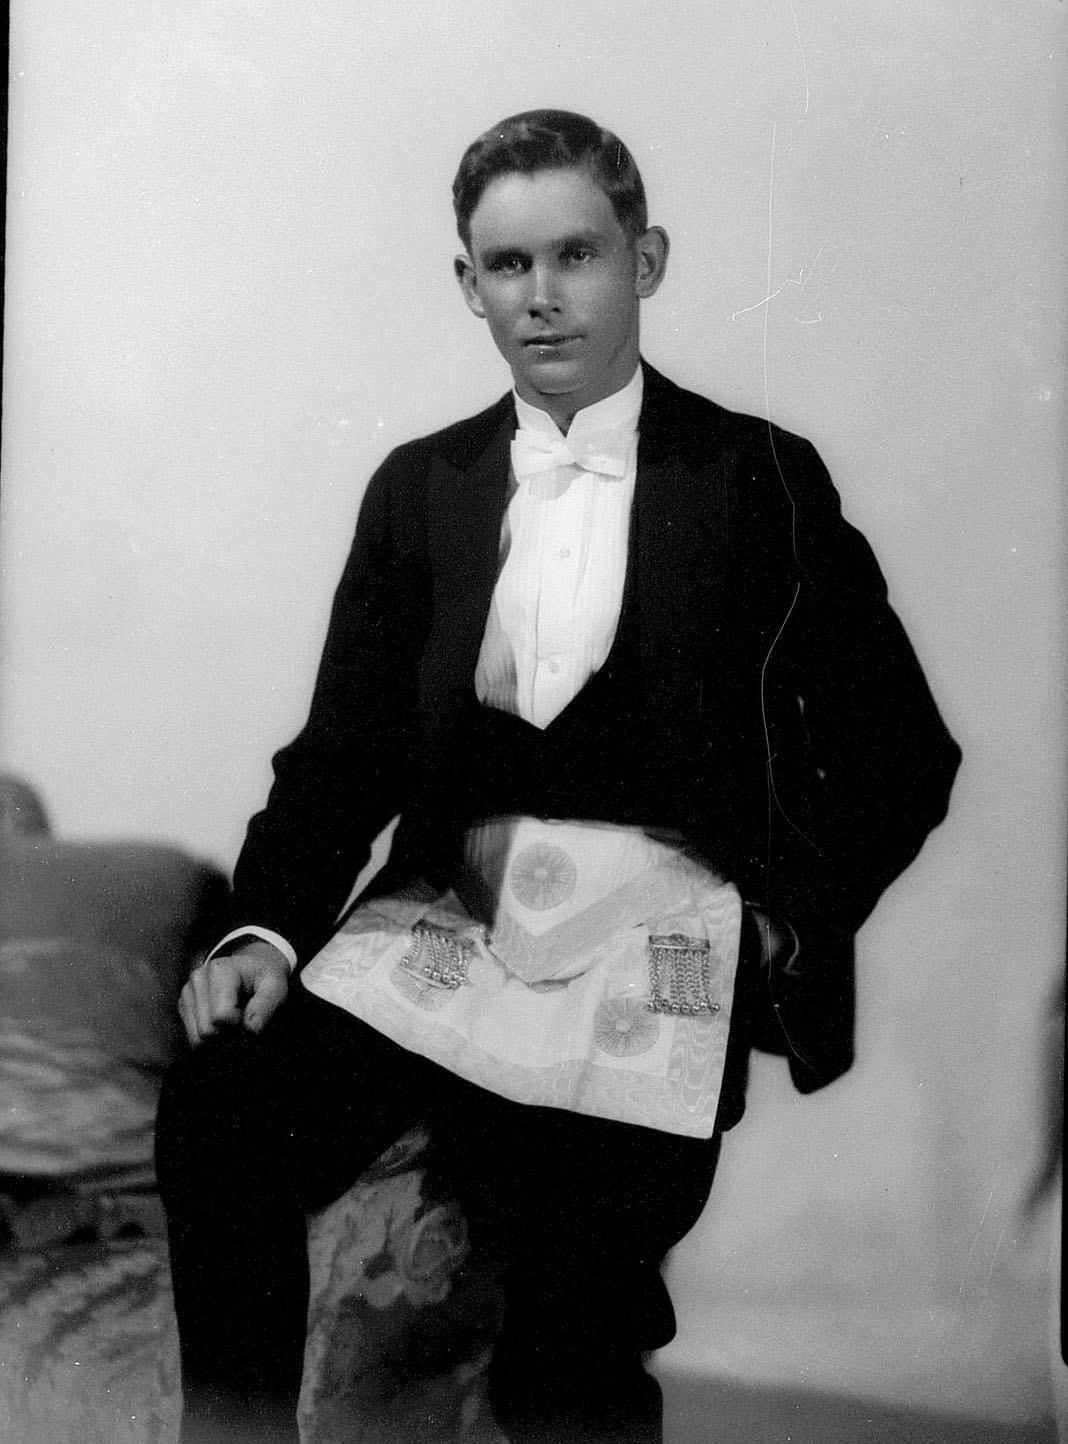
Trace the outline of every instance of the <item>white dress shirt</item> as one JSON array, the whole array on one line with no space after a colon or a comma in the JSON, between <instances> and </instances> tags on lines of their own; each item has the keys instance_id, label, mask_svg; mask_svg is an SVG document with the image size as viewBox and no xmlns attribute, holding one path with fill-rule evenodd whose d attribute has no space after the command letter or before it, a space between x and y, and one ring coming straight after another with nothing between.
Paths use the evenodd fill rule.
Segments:
<instances>
[{"instance_id":1,"label":"white dress shirt","mask_svg":"<svg viewBox=\"0 0 1068 1444\"><path fill-rule=\"evenodd\" d=\"M637 468L637 433L642 394L640 367L626 387L576 414L565 438L550 415L515 396L519 426L512 447L512 495L505 514L501 540L501 565L475 675L476 693L481 701L544 728L558 716L604 662L613 643L619 619L626 571L630 514Z\"/></svg>"}]
</instances>

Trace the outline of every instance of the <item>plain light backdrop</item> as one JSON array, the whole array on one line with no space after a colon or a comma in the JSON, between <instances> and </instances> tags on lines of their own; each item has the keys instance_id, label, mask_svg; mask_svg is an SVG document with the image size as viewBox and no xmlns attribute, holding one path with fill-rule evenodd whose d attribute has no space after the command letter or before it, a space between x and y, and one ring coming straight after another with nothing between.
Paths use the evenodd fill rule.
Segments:
<instances>
[{"instance_id":1,"label":"plain light backdrop","mask_svg":"<svg viewBox=\"0 0 1068 1444\"><path fill-rule=\"evenodd\" d=\"M633 150L673 250L666 284L644 310L644 354L676 380L809 435L836 476L848 515L870 536L965 761L949 820L883 902L862 937L860 1064L820 1098L794 1098L776 1062L757 1066L748 1121L727 1143L721 1182L675 1273L684 1323L700 1290L768 1309L829 1297L938 1303L966 1322L1042 1271L1044 1242L1019 1207L1040 1147L1041 1051L1049 996L1062 964L1064 881L1064 639L1065 6L1055 2L808 0L583 0L443 0L405 6L271 0L56 0L38 7L21 0L12 18L3 514L2 763L39 785L63 834L168 839L229 866L269 780L268 757L301 723L333 589L367 476L391 445L483 407L508 384L486 330L460 303L448 185L464 145L500 115L543 104L583 110L619 132Z\"/></svg>"}]
</instances>

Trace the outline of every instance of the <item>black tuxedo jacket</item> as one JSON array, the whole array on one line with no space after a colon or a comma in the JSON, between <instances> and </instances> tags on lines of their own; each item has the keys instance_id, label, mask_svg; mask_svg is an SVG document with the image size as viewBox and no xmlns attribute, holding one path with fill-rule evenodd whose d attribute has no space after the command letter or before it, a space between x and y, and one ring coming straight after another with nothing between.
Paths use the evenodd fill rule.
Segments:
<instances>
[{"instance_id":1,"label":"black tuxedo jacket","mask_svg":"<svg viewBox=\"0 0 1068 1444\"><path fill-rule=\"evenodd\" d=\"M796 929L803 948L795 971L763 970L746 985L744 1026L755 1045L788 1055L795 1084L809 1092L848 1069L853 1047L853 936L889 883L915 856L929 830L943 818L960 753L945 730L868 544L842 517L837 493L812 446L795 436L680 389L646 366L627 583L636 586L643 696L653 734L677 782L675 805L694 850L738 886L744 899ZM338 588L308 720L298 737L274 758L275 780L266 809L253 818L235 873L233 926L256 922L289 938L303 963L329 937L375 836L396 814L401 818L387 870L391 883L425 861L450 830L441 799L443 775L471 698L475 668L496 575L515 411L508 396L480 415L393 451L369 483L351 553Z\"/></svg>"}]
</instances>

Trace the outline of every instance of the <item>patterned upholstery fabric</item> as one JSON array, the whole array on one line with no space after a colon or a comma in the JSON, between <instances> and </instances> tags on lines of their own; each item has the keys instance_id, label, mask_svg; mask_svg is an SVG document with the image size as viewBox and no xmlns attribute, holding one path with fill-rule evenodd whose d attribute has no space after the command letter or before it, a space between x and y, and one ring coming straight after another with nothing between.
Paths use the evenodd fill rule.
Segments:
<instances>
[{"instance_id":1,"label":"patterned upholstery fabric","mask_svg":"<svg viewBox=\"0 0 1068 1444\"><path fill-rule=\"evenodd\" d=\"M472 1258L464 1222L455 1204L426 1195L419 1155L426 1137L414 1131L386 1154L343 1197L309 1222L311 1290L303 1388L298 1414L303 1444L508 1444L494 1423L485 1398L486 1368L501 1312L501 1297L486 1262Z\"/></svg>"},{"instance_id":2,"label":"patterned upholstery fabric","mask_svg":"<svg viewBox=\"0 0 1068 1444\"><path fill-rule=\"evenodd\" d=\"M50 1179L84 1190L111 1190L147 1186L153 1183L153 1125L160 1080L178 1045L177 994L204 931L227 892L220 873L174 849L145 844L69 843L46 837L0 837L0 1091L6 1104L0 1114L0 1192L6 1175L27 1179Z\"/></svg>"},{"instance_id":3,"label":"patterned upholstery fabric","mask_svg":"<svg viewBox=\"0 0 1068 1444\"><path fill-rule=\"evenodd\" d=\"M5 1101L0 1117L0 1191L4 1175L30 1179L51 1179L86 1190L144 1187L154 1184L153 1131L160 1078L174 1046L159 1036L164 1018L169 1028L174 1002L165 995L156 971L140 957L100 945L88 946L62 938L18 938L0 943L0 1093Z\"/></svg>"},{"instance_id":4,"label":"patterned upholstery fabric","mask_svg":"<svg viewBox=\"0 0 1068 1444\"><path fill-rule=\"evenodd\" d=\"M225 885L218 873L171 849L133 844L69 844L38 835L0 837L0 1086L5 1106L0 1112L0 1442L15 1444L176 1444L180 1402L178 1353L161 1207L153 1190L152 1131L159 1080L178 1043L176 995ZM419 1156L426 1139L415 1133L402 1140L336 1203L309 1222L312 1293L300 1423L304 1444L501 1443L485 1404L485 1368L500 1309L491 1278L471 1260L464 1223L453 1204L426 1196Z\"/></svg>"},{"instance_id":5,"label":"patterned upholstery fabric","mask_svg":"<svg viewBox=\"0 0 1068 1444\"><path fill-rule=\"evenodd\" d=\"M176 1444L179 1402L177 1336L171 1306L166 1251L161 1239L143 1239L57 1245L44 1250L7 1253L0 1260L0 1438L20 1444Z\"/></svg>"},{"instance_id":6,"label":"patterned upholstery fabric","mask_svg":"<svg viewBox=\"0 0 1068 1444\"><path fill-rule=\"evenodd\" d=\"M465 1225L454 1205L425 1196L419 1155L425 1139L413 1132L392 1149L338 1200L308 1222L312 1285L304 1379L298 1417L304 1444L508 1444L494 1423L485 1399L486 1366L501 1309L491 1272L471 1259ZM0 1439L26 1444L176 1444L180 1401L177 1339L161 1214L145 1200L119 1200L97 1213L96 1234L144 1227L153 1233L137 1238L104 1237L0 1253ZM69 1224L85 1234L85 1215L72 1205ZM53 1231L62 1205L57 1198L51 1210Z\"/></svg>"}]
</instances>

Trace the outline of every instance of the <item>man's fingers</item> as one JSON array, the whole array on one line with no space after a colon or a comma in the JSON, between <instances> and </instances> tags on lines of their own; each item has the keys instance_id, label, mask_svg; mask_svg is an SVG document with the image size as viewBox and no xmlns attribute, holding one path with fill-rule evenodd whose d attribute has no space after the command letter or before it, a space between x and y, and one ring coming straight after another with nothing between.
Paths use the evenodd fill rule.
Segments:
<instances>
[{"instance_id":1,"label":"man's fingers","mask_svg":"<svg viewBox=\"0 0 1068 1444\"><path fill-rule=\"evenodd\" d=\"M179 1013L190 1043L196 1046L211 1028L208 981L206 974L206 965L201 965L191 974L183 988L179 1002Z\"/></svg>"},{"instance_id":2,"label":"man's fingers","mask_svg":"<svg viewBox=\"0 0 1068 1444\"><path fill-rule=\"evenodd\" d=\"M197 1041L213 1032L213 1025L211 1020L209 971L211 964L206 962L194 970L185 986L188 995L192 1012Z\"/></svg>"},{"instance_id":3,"label":"man's fingers","mask_svg":"<svg viewBox=\"0 0 1068 1444\"><path fill-rule=\"evenodd\" d=\"M207 965L210 999L210 1017L213 1027L226 1023L235 1024L240 1022L241 1014L239 999L241 987L241 979L239 971L230 957L212 959Z\"/></svg>"},{"instance_id":4,"label":"man's fingers","mask_svg":"<svg viewBox=\"0 0 1068 1444\"><path fill-rule=\"evenodd\" d=\"M188 981L181 992L178 1007L180 1018L190 1045L195 1046L200 1040L199 1028L197 1023L195 1008L193 1004L191 987Z\"/></svg>"},{"instance_id":5,"label":"man's fingers","mask_svg":"<svg viewBox=\"0 0 1068 1444\"><path fill-rule=\"evenodd\" d=\"M197 967L186 982L179 1000L179 1013L189 1041L193 1045L214 1034L220 1025L239 1023L241 1015L239 1000L241 984L238 971L228 958L211 960Z\"/></svg>"},{"instance_id":6,"label":"man's fingers","mask_svg":"<svg viewBox=\"0 0 1068 1444\"><path fill-rule=\"evenodd\" d=\"M252 995L245 1007L243 1017L245 1027L254 1032L261 1031L275 1011L284 1000L288 991L288 979L286 973L277 968L271 967L263 970L255 980Z\"/></svg>"}]
</instances>

